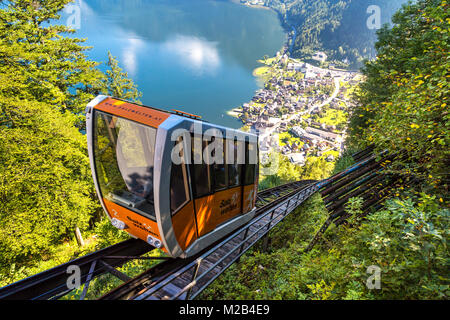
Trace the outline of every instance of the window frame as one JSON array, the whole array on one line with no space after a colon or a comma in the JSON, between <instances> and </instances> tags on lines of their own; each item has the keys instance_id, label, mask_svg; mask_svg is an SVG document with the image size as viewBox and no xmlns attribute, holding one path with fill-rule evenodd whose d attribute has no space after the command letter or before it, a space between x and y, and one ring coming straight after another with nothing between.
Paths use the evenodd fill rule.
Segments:
<instances>
[{"instance_id":1,"label":"window frame","mask_svg":"<svg viewBox=\"0 0 450 320\"><path fill-rule=\"evenodd\" d=\"M205 163L203 156L203 152L207 145L208 145L208 141L203 139L203 135L200 137L194 137L193 133L191 133L191 137L193 142L194 142L194 139L201 139L202 145L202 164L195 164L194 151L194 143L192 142L191 151L191 158L193 163L190 166L190 171L192 172L191 177L193 177L192 181L193 199L199 199L214 194L215 180L215 176L212 171L212 166ZM206 168L208 188L209 191L198 196L197 187L197 180L193 180L196 178L196 165L202 166Z\"/></svg>"},{"instance_id":2,"label":"window frame","mask_svg":"<svg viewBox=\"0 0 450 320\"><path fill-rule=\"evenodd\" d=\"M221 137L223 138L219 138L222 140L223 156L223 164L218 164L216 163L209 165L213 167L214 175L214 193L220 192L228 189L229 187L228 174L228 167L226 164L226 157L227 153L226 149L226 142L225 144L226 138ZM218 187L216 171L217 173L217 166L223 166L224 172L225 181L225 185L219 188Z\"/></svg>"},{"instance_id":3,"label":"window frame","mask_svg":"<svg viewBox=\"0 0 450 320\"><path fill-rule=\"evenodd\" d=\"M183 144L182 149L183 154L181 158L181 164L177 165L182 168L184 190L186 194L186 200L179 205L175 210L172 210L172 197L171 193L172 187L172 179L173 169L175 165L172 161L169 178L169 203L171 215L173 217L179 212L188 204L192 201L191 196L190 187L189 189L190 182L189 175L188 170L189 172L188 166L186 163L186 153L185 155L186 145L184 139L182 139L181 142ZM179 144L182 137L178 137L178 141L175 141L173 146L174 148L178 142Z\"/></svg>"},{"instance_id":4,"label":"window frame","mask_svg":"<svg viewBox=\"0 0 450 320\"><path fill-rule=\"evenodd\" d=\"M245 141L245 167L243 175L243 186L248 186L253 185L256 183L257 179L257 164L249 164L250 160L249 147L251 143L250 141ZM253 177L252 182L247 182L247 173L252 166L253 168ZM258 145L256 142L255 146L257 154L258 156Z\"/></svg>"},{"instance_id":5,"label":"window frame","mask_svg":"<svg viewBox=\"0 0 450 320\"><path fill-rule=\"evenodd\" d=\"M243 139L239 139L234 136L232 140L225 137L220 138L223 142L224 160L225 178L226 186L224 187L218 188L217 184L216 167L217 164L206 164L203 157L203 153L206 147L215 141L216 137L213 136L208 138L203 133L201 137L202 145L202 165L207 168L209 188L209 192L199 195L197 192L197 181L193 179L196 177L196 165L194 162L194 143L192 143L191 150L191 158L193 163L189 165L190 169L192 185L192 196L193 200L202 198L227 190L255 184L257 180L257 164L252 165L254 170L252 183L245 184L245 176L249 166L248 161L249 163L248 145L250 144L248 135ZM238 171L239 181L237 184L230 185L229 168L231 164L227 164L228 146L231 140L236 149L236 153L233 161L234 161ZM239 143L244 144L245 159L244 164L238 164L238 156L237 152ZM194 137L194 135L191 131L191 139L198 139L199 137ZM252 142L256 149L258 153L258 144Z\"/></svg>"},{"instance_id":6,"label":"window frame","mask_svg":"<svg viewBox=\"0 0 450 320\"><path fill-rule=\"evenodd\" d=\"M113 146L114 150L117 146L117 132L110 127L111 123L115 126L118 119L122 119L141 126L150 128L156 131L157 129L135 121L130 119L125 118L114 114L99 110L93 110L92 117L92 128L91 137L92 145L92 154L94 166L94 171L95 179L98 185L98 196L102 199L106 197L100 181L102 181L99 176L99 172L102 170L99 167L98 150L95 149L98 147L98 121L101 120L104 124L108 132L109 139L112 138L114 139ZM124 206L123 204L111 201L127 210L131 211L139 215L149 219L155 222L157 221L156 214L156 210L154 204L154 200L151 204L153 207L153 214L142 210L138 208L134 207ZM111 117L111 121L106 121L107 117ZM120 171L118 167L119 173Z\"/></svg>"},{"instance_id":7,"label":"window frame","mask_svg":"<svg viewBox=\"0 0 450 320\"><path fill-rule=\"evenodd\" d=\"M233 163L231 164L227 164L228 171L227 176L228 174L228 189L235 188L242 186L242 180L243 164L239 164L238 161L239 158L238 153L239 149L238 144L241 143L245 143L244 141L240 141L235 136L233 140L229 139L226 139L227 143L226 145L227 151L227 156L228 154L228 149L230 145L230 143L233 148ZM237 174L238 182L235 184L231 185L230 182L230 169L229 171L230 166L234 166L237 171ZM233 175L233 181L236 177L236 174L234 177Z\"/></svg>"}]
</instances>

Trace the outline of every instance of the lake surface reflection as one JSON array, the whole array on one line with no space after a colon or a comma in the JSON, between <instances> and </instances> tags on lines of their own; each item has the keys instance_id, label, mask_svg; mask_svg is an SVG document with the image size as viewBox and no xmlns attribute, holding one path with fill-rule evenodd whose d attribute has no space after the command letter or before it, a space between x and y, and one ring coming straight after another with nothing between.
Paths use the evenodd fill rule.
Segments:
<instances>
[{"instance_id":1,"label":"lake surface reflection","mask_svg":"<svg viewBox=\"0 0 450 320\"><path fill-rule=\"evenodd\" d=\"M272 56L284 45L286 37L275 12L265 9L250 8L230 1L205 0L79 0L76 4L80 7L80 25L75 36L88 39L86 44L94 47L89 53L90 59L106 62L108 49L119 59L121 65L135 82L143 93L142 102L147 105L165 109L177 109L200 115L210 122L238 128L241 123L225 113L231 109L249 101L258 87L257 79L252 75L253 69L258 66L257 60L265 55ZM66 13L61 18L63 22L70 16Z\"/></svg>"}]
</instances>

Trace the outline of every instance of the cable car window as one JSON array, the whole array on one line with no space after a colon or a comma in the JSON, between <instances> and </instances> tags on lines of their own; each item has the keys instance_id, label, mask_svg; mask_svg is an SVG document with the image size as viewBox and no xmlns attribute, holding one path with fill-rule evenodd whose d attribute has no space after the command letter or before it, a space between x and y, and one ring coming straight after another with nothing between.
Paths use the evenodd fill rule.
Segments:
<instances>
[{"instance_id":1,"label":"cable car window","mask_svg":"<svg viewBox=\"0 0 450 320\"><path fill-rule=\"evenodd\" d=\"M234 187L240 185L240 180L242 165L238 163L238 152L243 149L238 149L238 145L243 143L244 142L240 141L227 140L227 155L232 159L232 163L228 163L228 178L229 186L227 187Z\"/></svg>"},{"instance_id":2,"label":"cable car window","mask_svg":"<svg viewBox=\"0 0 450 320\"><path fill-rule=\"evenodd\" d=\"M257 148L256 144L246 142L246 148L245 146L246 151L245 162L246 163L245 167L245 171L244 184L246 185L250 185L255 183L255 178L256 164L251 164L252 160L257 152Z\"/></svg>"},{"instance_id":3,"label":"cable car window","mask_svg":"<svg viewBox=\"0 0 450 320\"><path fill-rule=\"evenodd\" d=\"M94 143L95 165L97 177L101 193L104 198L142 214L147 214L154 217L153 196L153 175L156 133L156 129L98 111L95 111Z\"/></svg>"},{"instance_id":4,"label":"cable car window","mask_svg":"<svg viewBox=\"0 0 450 320\"><path fill-rule=\"evenodd\" d=\"M209 143L202 140L202 137L193 137L192 149L193 169L194 184L195 186L195 197L198 198L212 193L212 186L213 184L211 172L211 166L206 164L203 158L203 151ZM194 147L197 145L197 148Z\"/></svg>"},{"instance_id":5,"label":"cable car window","mask_svg":"<svg viewBox=\"0 0 450 320\"><path fill-rule=\"evenodd\" d=\"M184 161L184 149L181 145L180 152L181 164L172 163L170 183L170 201L171 211L173 215L186 204L189 200L189 189L188 182L187 169L186 165ZM176 143L176 147L183 143L181 136Z\"/></svg>"},{"instance_id":6,"label":"cable car window","mask_svg":"<svg viewBox=\"0 0 450 320\"><path fill-rule=\"evenodd\" d=\"M222 190L227 188L227 168L225 164L225 155L224 140L219 138L217 142L218 144L222 145L222 155L221 162L223 163L217 163L213 164L214 168L215 182L215 190ZM214 152L218 152L216 149Z\"/></svg>"}]
</instances>

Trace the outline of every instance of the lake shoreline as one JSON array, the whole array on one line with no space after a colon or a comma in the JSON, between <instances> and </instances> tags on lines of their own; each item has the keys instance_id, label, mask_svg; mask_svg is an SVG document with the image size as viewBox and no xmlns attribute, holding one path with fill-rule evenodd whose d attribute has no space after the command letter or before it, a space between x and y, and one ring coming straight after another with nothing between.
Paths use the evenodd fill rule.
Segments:
<instances>
[{"instance_id":1,"label":"lake shoreline","mask_svg":"<svg viewBox=\"0 0 450 320\"><path fill-rule=\"evenodd\" d=\"M277 10L271 7L263 5L245 3L241 3L240 0L229 0L230 2L251 8L269 10L277 14L280 24L283 28L286 36L285 44L280 48L279 52L287 53L285 52L290 51L289 48L293 46L288 45L292 40L292 45L296 38L292 39L291 31L286 30L286 25L294 30L294 37L296 37L295 29L291 25L287 25L284 20L280 12ZM267 67L262 61L261 63L262 58L256 61L262 65L252 70L252 75L256 78L264 82L263 88L265 84L265 82L262 75L257 72ZM230 116L238 119L243 122L241 118L240 119L240 114L242 114L242 105L225 112ZM275 56L269 58L275 58Z\"/></svg>"}]
</instances>

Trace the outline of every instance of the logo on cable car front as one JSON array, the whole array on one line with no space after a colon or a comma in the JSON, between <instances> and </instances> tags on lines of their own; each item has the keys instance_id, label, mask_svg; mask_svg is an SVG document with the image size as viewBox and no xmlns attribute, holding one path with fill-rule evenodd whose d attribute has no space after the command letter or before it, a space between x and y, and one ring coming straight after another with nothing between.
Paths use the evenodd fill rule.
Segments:
<instances>
[{"instance_id":1,"label":"logo on cable car front","mask_svg":"<svg viewBox=\"0 0 450 320\"><path fill-rule=\"evenodd\" d=\"M238 193L234 193L231 197L231 198L225 200L221 200L219 207L220 209L220 214L222 215L226 214L235 209L238 207Z\"/></svg>"}]
</instances>

